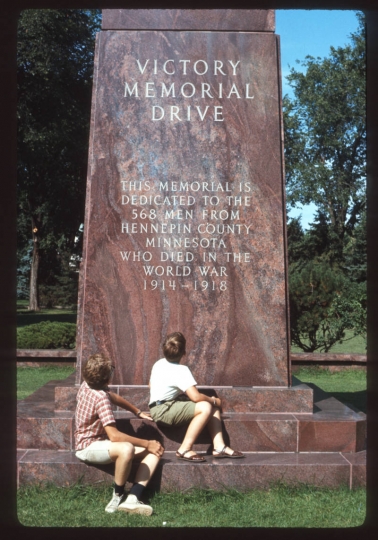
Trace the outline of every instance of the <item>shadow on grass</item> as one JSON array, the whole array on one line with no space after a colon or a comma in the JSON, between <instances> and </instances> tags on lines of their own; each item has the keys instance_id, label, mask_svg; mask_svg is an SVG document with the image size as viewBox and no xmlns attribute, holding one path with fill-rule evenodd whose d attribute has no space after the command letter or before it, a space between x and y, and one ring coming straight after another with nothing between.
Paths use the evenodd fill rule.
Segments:
<instances>
[{"instance_id":1,"label":"shadow on grass","mask_svg":"<svg viewBox=\"0 0 378 540\"><path fill-rule=\"evenodd\" d=\"M46 321L55 322L68 323L72 323L76 324L77 314L73 312L71 313L47 313L42 311L40 312L22 312L17 314L17 327L22 327Z\"/></svg>"},{"instance_id":2,"label":"shadow on grass","mask_svg":"<svg viewBox=\"0 0 378 540\"><path fill-rule=\"evenodd\" d=\"M314 389L314 403L332 397L336 399L347 406L351 409L356 412L362 412L366 414L367 410L367 391L363 390L351 392L340 392L336 391L328 392L320 388L317 384L306 381L305 384ZM315 406L314 412L317 412L319 409Z\"/></svg>"}]
</instances>

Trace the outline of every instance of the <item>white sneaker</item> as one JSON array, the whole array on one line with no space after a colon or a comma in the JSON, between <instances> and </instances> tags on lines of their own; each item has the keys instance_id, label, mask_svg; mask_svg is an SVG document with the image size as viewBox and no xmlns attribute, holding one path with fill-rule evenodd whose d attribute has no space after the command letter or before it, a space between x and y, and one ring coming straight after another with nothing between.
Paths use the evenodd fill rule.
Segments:
<instances>
[{"instance_id":1,"label":"white sneaker","mask_svg":"<svg viewBox=\"0 0 378 540\"><path fill-rule=\"evenodd\" d=\"M123 498L123 494L122 496L117 495L113 490L113 495L111 500L108 504L105 509L105 511L109 513L113 513L116 512L117 509Z\"/></svg>"},{"instance_id":2,"label":"white sneaker","mask_svg":"<svg viewBox=\"0 0 378 540\"><path fill-rule=\"evenodd\" d=\"M153 510L151 506L149 506L138 500L135 495L130 494L124 502L118 505L118 509L130 513L134 513L148 516L152 514Z\"/></svg>"}]
</instances>

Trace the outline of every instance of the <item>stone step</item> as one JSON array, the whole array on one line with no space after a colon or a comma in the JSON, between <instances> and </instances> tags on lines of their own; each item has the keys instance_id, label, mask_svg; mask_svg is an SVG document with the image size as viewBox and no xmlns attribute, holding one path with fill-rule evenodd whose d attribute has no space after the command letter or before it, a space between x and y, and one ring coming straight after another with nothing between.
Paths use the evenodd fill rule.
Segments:
<instances>
[{"instance_id":1,"label":"stone step","mask_svg":"<svg viewBox=\"0 0 378 540\"><path fill-rule=\"evenodd\" d=\"M174 452L166 451L150 484L151 488L163 491L177 490L181 491L195 487L209 488L219 490L229 487L241 489L268 488L273 482L283 482L289 485L309 484L324 487L332 487L346 486L352 488L366 485L366 452L356 453L269 453L249 452L244 459L234 460L217 460L210 456L206 456L206 463L194 464L176 459ZM79 482L89 485L105 484L110 486L113 480L114 465L99 467L84 464L77 459L72 451L28 450L17 452L17 480L19 486L51 482L58 486L69 486Z\"/></svg>"},{"instance_id":2,"label":"stone step","mask_svg":"<svg viewBox=\"0 0 378 540\"><path fill-rule=\"evenodd\" d=\"M315 386L311 385L314 403L310 413L242 413L226 412L222 413L225 441L236 449L244 451L303 452L358 452L365 449L366 429L366 415L353 409L330 397ZM64 381L51 381L27 398L18 402L17 423L17 447L21 449L62 450L74 450L74 410L56 411L56 395L59 390L75 389L73 375ZM175 450L184 437L185 427L177 429L159 428L154 423L137 419L134 415L118 409L115 413L119 429L127 433L141 438L161 440L167 450ZM208 449L211 441L204 431L196 446L197 450L204 451ZM134 399L147 394L144 387L133 387Z\"/></svg>"},{"instance_id":3,"label":"stone step","mask_svg":"<svg viewBox=\"0 0 378 540\"><path fill-rule=\"evenodd\" d=\"M362 413L357 413L333 398L329 398L317 403L318 411L314 414L279 414L229 413L222 414L223 429L225 442L237 450L259 452L309 452L314 451L331 452L340 451L357 452L365 449L366 427L366 416ZM17 447L22 449L63 450L74 450L74 412L69 412L32 416L30 410L23 414L19 414L17 424ZM123 411L115 413L118 430L139 438L160 440L167 450L175 450L183 439L186 430L185 426L171 428L165 427L158 427L155 423L139 419L129 413ZM205 430L196 444L196 450L207 451L212 441Z\"/></svg>"},{"instance_id":4,"label":"stone step","mask_svg":"<svg viewBox=\"0 0 378 540\"><path fill-rule=\"evenodd\" d=\"M307 385L301 383L293 377L294 386L290 387L232 387L222 386L218 387L198 386L199 391L207 395L219 396L222 400L222 411L229 413L307 413L311 413L313 409L313 390ZM142 410L148 410L150 390L147 385L139 385L126 386L110 385L109 388L129 401ZM58 385L55 390L55 411L75 410L78 386L68 386Z\"/></svg>"}]
</instances>

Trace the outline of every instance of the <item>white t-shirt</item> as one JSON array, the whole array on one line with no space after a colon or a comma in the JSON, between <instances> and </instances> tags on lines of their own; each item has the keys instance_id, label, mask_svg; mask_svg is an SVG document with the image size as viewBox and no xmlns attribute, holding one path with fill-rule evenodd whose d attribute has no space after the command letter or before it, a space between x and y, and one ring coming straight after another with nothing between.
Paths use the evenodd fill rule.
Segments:
<instances>
[{"instance_id":1,"label":"white t-shirt","mask_svg":"<svg viewBox=\"0 0 378 540\"><path fill-rule=\"evenodd\" d=\"M188 388L197 384L190 370L187 366L168 362L164 357L155 363L152 368L150 380L150 403L158 401L175 399L179 395L185 392Z\"/></svg>"}]
</instances>

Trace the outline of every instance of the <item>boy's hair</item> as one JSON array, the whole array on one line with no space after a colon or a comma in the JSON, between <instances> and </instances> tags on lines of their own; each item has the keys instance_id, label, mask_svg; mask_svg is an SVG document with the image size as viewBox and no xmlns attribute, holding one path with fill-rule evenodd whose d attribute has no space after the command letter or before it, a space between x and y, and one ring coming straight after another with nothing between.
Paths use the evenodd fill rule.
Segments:
<instances>
[{"instance_id":1,"label":"boy's hair","mask_svg":"<svg viewBox=\"0 0 378 540\"><path fill-rule=\"evenodd\" d=\"M102 354L93 354L88 360L85 365L83 372L83 378L91 388L96 389L102 389L109 381L112 370L111 360Z\"/></svg>"},{"instance_id":2,"label":"boy's hair","mask_svg":"<svg viewBox=\"0 0 378 540\"><path fill-rule=\"evenodd\" d=\"M165 340L163 344L163 352L164 356L168 361L173 363L177 363L186 352L186 340L182 333L178 332L173 333L168 335Z\"/></svg>"}]
</instances>

